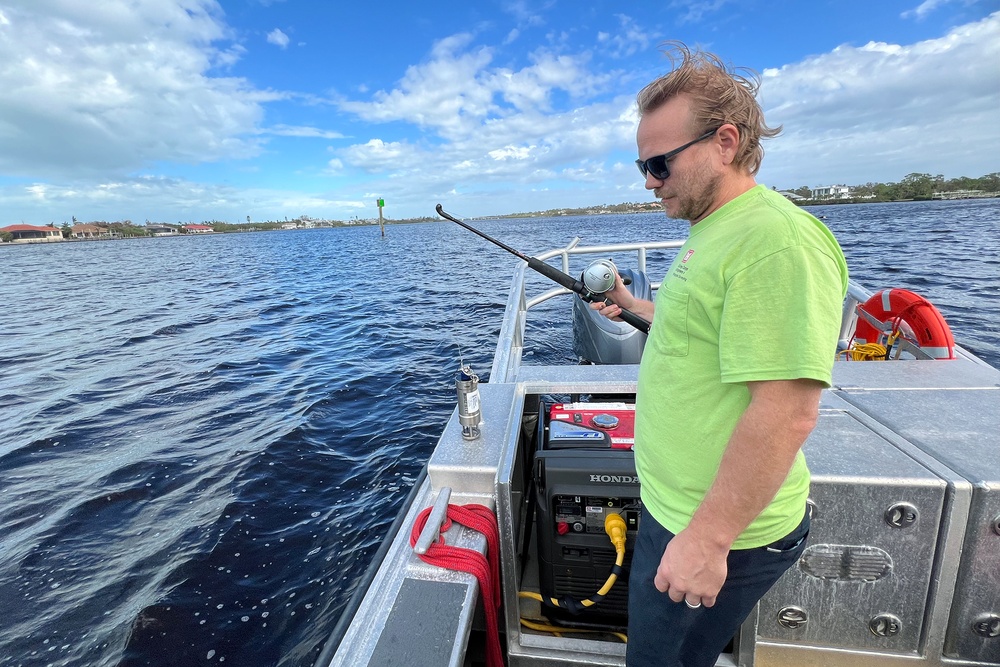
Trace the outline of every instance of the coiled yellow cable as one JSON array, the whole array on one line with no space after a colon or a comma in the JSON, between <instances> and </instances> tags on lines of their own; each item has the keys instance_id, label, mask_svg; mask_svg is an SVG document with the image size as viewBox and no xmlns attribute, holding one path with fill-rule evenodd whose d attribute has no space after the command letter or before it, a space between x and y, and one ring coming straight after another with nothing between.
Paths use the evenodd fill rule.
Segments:
<instances>
[{"instance_id":1,"label":"coiled yellow cable","mask_svg":"<svg viewBox=\"0 0 1000 667\"><path fill-rule=\"evenodd\" d=\"M531 621L522 617L520 620L521 625L530 629L542 632L548 632L560 638L565 633L573 634L576 633L586 633L609 634L619 638L623 643L627 643L627 635L621 632L607 631L585 628L568 628Z\"/></svg>"},{"instance_id":2,"label":"coiled yellow cable","mask_svg":"<svg viewBox=\"0 0 1000 667\"><path fill-rule=\"evenodd\" d=\"M886 345L875 343L853 343L850 349L846 350L842 353L850 360L855 361L883 361L888 360L890 351L901 333L897 330L887 336Z\"/></svg>"},{"instance_id":3,"label":"coiled yellow cable","mask_svg":"<svg viewBox=\"0 0 1000 667\"><path fill-rule=\"evenodd\" d=\"M616 554L615 568L599 591L587 599L580 601L580 606L589 607L598 603L611 589L617 580L617 574L624 562L626 534L626 524L620 515L614 512L606 514L604 527L606 532L615 548ZM522 617L520 621L527 628L556 633L558 637L560 632L604 632L595 630L581 629L569 629L556 626L547 625L528 620ZM544 598L538 593L530 591L519 591L519 597L545 602ZM557 598L551 598L547 599L551 605L558 607L562 606ZM623 633L611 632L623 641L627 641L627 637Z\"/></svg>"},{"instance_id":4,"label":"coiled yellow cable","mask_svg":"<svg viewBox=\"0 0 1000 667\"><path fill-rule=\"evenodd\" d=\"M875 343L867 343L859 344L855 343L850 349L844 351L843 353L849 360L856 361L882 361L886 360L887 348L881 344Z\"/></svg>"}]
</instances>

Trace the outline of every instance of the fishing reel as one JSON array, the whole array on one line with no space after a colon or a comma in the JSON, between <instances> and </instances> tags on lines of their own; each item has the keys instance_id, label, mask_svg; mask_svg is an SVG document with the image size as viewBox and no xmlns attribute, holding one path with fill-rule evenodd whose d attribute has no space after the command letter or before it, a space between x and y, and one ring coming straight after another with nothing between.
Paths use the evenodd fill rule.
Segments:
<instances>
[{"instance_id":1,"label":"fishing reel","mask_svg":"<svg viewBox=\"0 0 1000 667\"><path fill-rule=\"evenodd\" d=\"M614 288L617 271L616 267L611 260L600 259L593 262L584 270L581 279L587 289L594 294L602 294ZM628 278L623 278L623 282L626 286L631 282Z\"/></svg>"}]
</instances>

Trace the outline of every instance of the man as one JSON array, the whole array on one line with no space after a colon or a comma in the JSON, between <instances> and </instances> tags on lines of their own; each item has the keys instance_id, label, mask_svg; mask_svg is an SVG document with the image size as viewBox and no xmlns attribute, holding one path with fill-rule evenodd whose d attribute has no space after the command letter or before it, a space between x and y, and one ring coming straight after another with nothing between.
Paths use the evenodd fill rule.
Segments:
<instances>
[{"instance_id":1,"label":"man","mask_svg":"<svg viewBox=\"0 0 1000 667\"><path fill-rule=\"evenodd\" d=\"M846 262L834 237L817 219L754 181L763 153L759 141L781 131L767 127L756 99L757 79L738 75L715 55L672 45L674 69L639 92L638 166L669 217L690 220L690 233L657 292L655 303L634 299L618 279L609 295L616 306L591 305L613 319L625 308L653 322L638 374L635 455L644 509L630 569L628 666L712 666L756 603L803 552L810 519L805 509L810 477L800 448L816 423L821 390L830 383L847 280Z\"/></svg>"}]
</instances>

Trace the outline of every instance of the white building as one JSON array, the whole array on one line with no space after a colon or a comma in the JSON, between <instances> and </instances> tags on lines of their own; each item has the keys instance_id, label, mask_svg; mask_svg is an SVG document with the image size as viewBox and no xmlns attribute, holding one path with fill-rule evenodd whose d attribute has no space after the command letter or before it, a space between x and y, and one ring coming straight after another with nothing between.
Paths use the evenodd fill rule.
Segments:
<instances>
[{"instance_id":1,"label":"white building","mask_svg":"<svg viewBox=\"0 0 1000 667\"><path fill-rule=\"evenodd\" d=\"M814 188L810 191L813 199L846 199L850 197L850 191L848 186L842 185L833 185Z\"/></svg>"},{"instance_id":2,"label":"white building","mask_svg":"<svg viewBox=\"0 0 1000 667\"><path fill-rule=\"evenodd\" d=\"M179 234L179 225L173 225L157 223L147 223L145 227L148 233L152 236L171 236Z\"/></svg>"}]
</instances>

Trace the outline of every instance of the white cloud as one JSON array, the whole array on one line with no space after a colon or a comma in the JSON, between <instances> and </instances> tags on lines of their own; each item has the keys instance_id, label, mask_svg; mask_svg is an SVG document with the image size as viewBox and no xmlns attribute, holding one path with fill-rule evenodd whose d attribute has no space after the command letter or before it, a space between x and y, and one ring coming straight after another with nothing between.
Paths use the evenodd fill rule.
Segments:
<instances>
[{"instance_id":1,"label":"white cloud","mask_svg":"<svg viewBox=\"0 0 1000 667\"><path fill-rule=\"evenodd\" d=\"M612 75L594 73L587 70L584 57L554 54L543 50L532 54L532 64L516 71L508 68L491 68L493 51L485 47L465 50L471 40L470 34L451 36L435 44L429 62L409 67L395 90L375 92L372 102L342 100L338 105L342 110L356 114L364 120L378 122L403 121L431 129L451 140L461 139L484 124L511 114L513 109L520 112L549 111L553 91L560 90L574 97L592 94L608 82Z\"/></svg>"},{"instance_id":2,"label":"white cloud","mask_svg":"<svg viewBox=\"0 0 1000 667\"><path fill-rule=\"evenodd\" d=\"M280 124L261 131L262 134L267 134L279 136L284 136L310 138L339 139L344 138L343 134L337 131L323 130L318 128L307 126L292 126Z\"/></svg>"},{"instance_id":3,"label":"white cloud","mask_svg":"<svg viewBox=\"0 0 1000 667\"><path fill-rule=\"evenodd\" d=\"M692 23L701 21L706 15L718 12L718 11L731 0L673 0L670 4L670 8L679 10L679 15L677 19L678 23Z\"/></svg>"},{"instance_id":4,"label":"white cloud","mask_svg":"<svg viewBox=\"0 0 1000 667\"><path fill-rule=\"evenodd\" d=\"M245 47L241 44L231 44L228 48L216 51L213 55L213 61L216 66L226 69L230 68L237 63L246 55L247 51Z\"/></svg>"},{"instance_id":5,"label":"white cloud","mask_svg":"<svg viewBox=\"0 0 1000 667\"><path fill-rule=\"evenodd\" d=\"M525 26L539 26L544 24L545 22L539 11L549 8L552 4L551 2L544 3L542 7L536 6L540 3L530 3L525 0L515 0L515 1L503 3L502 8L506 13L513 15L520 25Z\"/></svg>"},{"instance_id":6,"label":"white cloud","mask_svg":"<svg viewBox=\"0 0 1000 667\"><path fill-rule=\"evenodd\" d=\"M440 44L428 62L413 66L395 89L374 94L372 101L341 105L367 118L415 123L430 131L419 141L374 140L336 152L346 166L360 167L393 183L395 201L419 201L433 191L459 197L504 189L566 190L568 181L598 185L602 191L641 200L644 196L624 155L634 151L635 110L631 93L609 102L598 102L603 77L587 70L584 58L538 52L529 65L516 69L495 66L490 50L470 48L467 38ZM761 98L770 124L785 124L785 135L768 145L761 181L786 187L854 179L891 181L914 171L976 176L996 170L995 151L982 151L982 146L1000 146L995 110L1000 78L994 64L1000 60L1000 19L1000 14L956 29L941 38L907 45L874 42L858 47L844 45L829 53L765 72ZM439 91L446 89L458 105L439 117ZM576 98L553 109L555 90ZM622 16L620 26L627 31L631 23Z\"/></svg>"},{"instance_id":7,"label":"white cloud","mask_svg":"<svg viewBox=\"0 0 1000 667\"><path fill-rule=\"evenodd\" d=\"M637 24L633 18L623 14L617 14L616 17L619 21L620 31L614 34L603 32L599 32L597 37L598 43L606 47L612 57L617 58L629 57L641 51L647 50L652 40L652 34L645 28Z\"/></svg>"},{"instance_id":8,"label":"white cloud","mask_svg":"<svg viewBox=\"0 0 1000 667\"><path fill-rule=\"evenodd\" d=\"M375 174L391 185L395 202L411 202L414 207L426 206L428 193L509 188L541 187L554 180L581 180L580 171L590 170L608 154L618 151L634 152L634 134L635 122L632 99L629 95L604 104L593 104L559 114L522 113L490 120L462 137L454 137L447 141L414 143L384 141L378 139L336 151L345 164ZM629 171L626 175L616 175L614 179L627 183L639 180Z\"/></svg>"},{"instance_id":9,"label":"white cloud","mask_svg":"<svg viewBox=\"0 0 1000 667\"><path fill-rule=\"evenodd\" d=\"M418 169L422 166L417 163L417 155L419 151L415 146L404 142L385 142L380 139L372 139L366 143L352 146L345 149L341 152L348 162L369 172L388 171L393 171L400 168L405 169Z\"/></svg>"},{"instance_id":10,"label":"white cloud","mask_svg":"<svg viewBox=\"0 0 1000 667\"><path fill-rule=\"evenodd\" d=\"M354 199L349 200L314 196L294 196L281 197L276 203L280 206L280 210L296 211L304 215L317 215L309 212L320 211L337 211L343 209L363 209L369 207L369 203Z\"/></svg>"},{"instance_id":11,"label":"white cloud","mask_svg":"<svg viewBox=\"0 0 1000 667\"><path fill-rule=\"evenodd\" d=\"M91 183L55 184L39 184L0 187L0 199L13 210L28 206L52 211L52 217L34 219L35 224L69 221L74 215L83 220L112 221L129 220L140 224L147 220L165 222L198 222L212 219L234 222L244 221L248 214L253 220L280 219L287 215L309 214L318 217L336 218L348 210L362 208L368 205L355 199L304 193L277 189L237 188L225 185L197 183L188 180L151 176L142 176ZM168 211L167 217L156 215L155 211Z\"/></svg>"},{"instance_id":12,"label":"white cloud","mask_svg":"<svg viewBox=\"0 0 1000 667\"><path fill-rule=\"evenodd\" d=\"M281 30L277 28L268 33L266 37L267 42L278 46L283 49L287 48L290 40L287 34L286 34Z\"/></svg>"},{"instance_id":13,"label":"white cloud","mask_svg":"<svg viewBox=\"0 0 1000 667\"><path fill-rule=\"evenodd\" d=\"M495 160L505 160L509 159L516 160L524 160L528 158L535 146L507 146L502 149L493 150L488 152L488 155Z\"/></svg>"},{"instance_id":14,"label":"white cloud","mask_svg":"<svg viewBox=\"0 0 1000 667\"><path fill-rule=\"evenodd\" d=\"M374 93L370 102L341 101L338 106L372 122L403 121L425 129L422 140L405 142L376 139L335 151L344 164L386 179L392 186L395 201L425 205L428 192L446 193L511 187L545 189L542 185L557 180L583 181L581 174L603 160L595 157L634 149L635 118L631 94L602 102L596 101L617 74L589 71L587 58L541 50L529 55L530 63L518 69L494 66L491 49L472 47L469 35L457 35L437 43L428 62L410 67L395 89Z\"/></svg>"},{"instance_id":15,"label":"white cloud","mask_svg":"<svg viewBox=\"0 0 1000 667\"><path fill-rule=\"evenodd\" d=\"M396 89L389 92L377 91L372 102L342 101L339 105L342 109L356 114L365 120L380 122L403 120L421 126L435 127L444 132L458 132L467 119L481 119L487 115L492 104L493 92L477 78L492 59L492 52L484 47L471 52L459 52L471 41L471 36L464 33L436 42L429 62L409 67Z\"/></svg>"},{"instance_id":16,"label":"white cloud","mask_svg":"<svg viewBox=\"0 0 1000 667\"><path fill-rule=\"evenodd\" d=\"M780 185L843 181L847 173L875 181L895 180L913 172L933 171L953 178L962 175L977 177L997 170L996 149L1000 147L1000 128L995 121L1000 85L1000 12L983 20L958 27L942 37L907 45L870 42L859 48L844 44L831 52L763 73L761 97L769 123L785 125L785 135L771 143L763 166L770 173L783 174Z\"/></svg>"},{"instance_id":17,"label":"white cloud","mask_svg":"<svg viewBox=\"0 0 1000 667\"><path fill-rule=\"evenodd\" d=\"M279 95L257 90L244 79L211 75L212 67L231 65L242 55L242 47L233 43L215 0L167 2L160 0L103 0L97 4L36 0L30 10L5 7L0 47L0 162L0 173L34 178L130 172L156 161L198 162L226 157L245 157L259 152L259 140L253 134L263 115L261 104Z\"/></svg>"},{"instance_id":18,"label":"white cloud","mask_svg":"<svg viewBox=\"0 0 1000 667\"><path fill-rule=\"evenodd\" d=\"M901 16L905 18L915 17L918 19L923 19L930 13L940 6L948 3L951 0L926 0L914 9L902 12Z\"/></svg>"},{"instance_id":19,"label":"white cloud","mask_svg":"<svg viewBox=\"0 0 1000 667\"><path fill-rule=\"evenodd\" d=\"M932 13L946 5L953 4L961 4L967 9L979 5L985 6L991 8L996 7L996 0L926 0L913 9L905 11L899 15L903 18L914 18L918 20L922 20Z\"/></svg>"}]
</instances>

